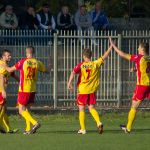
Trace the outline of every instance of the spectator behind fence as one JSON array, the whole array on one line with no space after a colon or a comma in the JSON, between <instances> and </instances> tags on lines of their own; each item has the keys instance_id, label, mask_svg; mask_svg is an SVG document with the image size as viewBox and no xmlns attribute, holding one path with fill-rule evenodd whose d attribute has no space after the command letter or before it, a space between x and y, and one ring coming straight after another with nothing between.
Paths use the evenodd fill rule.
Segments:
<instances>
[{"instance_id":1,"label":"spectator behind fence","mask_svg":"<svg viewBox=\"0 0 150 150\"><path fill-rule=\"evenodd\" d=\"M76 12L75 17L75 23L77 27L79 35L80 37L81 35L81 44L84 44L85 42L82 37L84 35L81 33L88 33L88 37L89 35L93 37L94 35L94 29L92 25L92 19L88 12L87 13L86 7L85 5L81 5L79 10ZM92 38L92 43L96 44L95 43L95 39L93 38Z\"/></svg>"},{"instance_id":2,"label":"spectator behind fence","mask_svg":"<svg viewBox=\"0 0 150 150\"><path fill-rule=\"evenodd\" d=\"M39 22L39 29L44 29L51 30L49 31L55 30L56 24L54 18L51 13L50 10L49 5L47 4L43 4L42 9L42 10L38 12L37 17L37 18Z\"/></svg>"},{"instance_id":3,"label":"spectator behind fence","mask_svg":"<svg viewBox=\"0 0 150 150\"><path fill-rule=\"evenodd\" d=\"M18 26L18 20L15 14L14 12L13 14L13 7L11 5L7 5L5 8L5 12L3 12L0 16L0 25L1 29L16 29Z\"/></svg>"},{"instance_id":4,"label":"spectator behind fence","mask_svg":"<svg viewBox=\"0 0 150 150\"><path fill-rule=\"evenodd\" d=\"M77 28L79 31L84 30L93 30L92 22L92 18L91 17L88 13L86 9L86 7L87 6L83 5L79 7L81 8L76 12L75 17L75 23L77 27Z\"/></svg>"},{"instance_id":5,"label":"spectator behind fence","mask_svg":"<svg viewBox=\"0 0 150 150\"><path fill-rule=\"evenodd\" d=\"M94 28L96 31L99 30L104 29L108 29L109 27L109 22L107 17L104 12L101 8L102 8L101 3L102 2L97 1L99 2L96 2L95 6L95 10L91 11L91 14L90 12L92 19L92 24Z\"/></svg>"},{"instance_id":6,"label":"spectator behind fence","mask_svg":"<svg viewBox=\"0 0 150 150\"><path fill-rule=\"evenodd\" d=\"M20 24L20 28L23 29L29 29L33 30L34 29L38 29L39 22L38 21L36 17L35 11L34 7L30 6L26 9L28 10L24 13L25 14L20 17L20 22L19 20Z\"/></svg>"},{"instance_id":7,"label":"spectator behind fence","mask_svg":"<svg viewBox=\"0 0 150 150\"><path fill-rule=\"evenodd\" d=\"M57 17L57 21L58 29L61 30L70 30L68 31L73 30L75 29L75 26L73 22L73 18L69 11L69 10L68 6L64 6L60 9L62 10L58 13Z\"/></svg>"}]
</instances>

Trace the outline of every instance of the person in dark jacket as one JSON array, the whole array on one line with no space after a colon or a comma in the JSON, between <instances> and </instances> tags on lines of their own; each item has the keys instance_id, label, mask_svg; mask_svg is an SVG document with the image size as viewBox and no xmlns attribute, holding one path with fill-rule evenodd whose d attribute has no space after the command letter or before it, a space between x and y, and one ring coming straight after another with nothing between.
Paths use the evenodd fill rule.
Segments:
<instances>
[{"instance_id":1,"label":"person in dark jacket","mask_svg":"<svg viewBox=\"0 0 150 150\"><path fill-rule=\"evenodd\" d=\"M70 30L68 31L73 30L75 29L75 26L73 22L73 18L69 11L69 10L68 6L64 6L60 9L62 10L58 13L57 17L57 21L58 29L61 30Z\"/></svg>"},{"instance_id":2,"label":"person in dark jacket","mask_svg":"<svg viewBox=\"0 0 150 150\"><path fill-rule=\"evenodd\" d=\"M38 21L36 17L35 11L34 7L30 6L27 8L27 10L24 15L20 18L20 28L23 29L27 29L31 30L38 29L39 22Z\"/></svg>"},{"instance_id":3,"label":"person in dark jacket","mask_svg":"<svg viewBox=\"0 0 150 150\"><path fill-rule=\"evenodd\" d=\"M46 30L44 29L51 30L49 31L55 30L56 24L53 16L50 11L49 5L47 4L43 4L42 10L37 13L37 18L39 22L39 29L43 29Z\"/></svg>"}]
</instances>

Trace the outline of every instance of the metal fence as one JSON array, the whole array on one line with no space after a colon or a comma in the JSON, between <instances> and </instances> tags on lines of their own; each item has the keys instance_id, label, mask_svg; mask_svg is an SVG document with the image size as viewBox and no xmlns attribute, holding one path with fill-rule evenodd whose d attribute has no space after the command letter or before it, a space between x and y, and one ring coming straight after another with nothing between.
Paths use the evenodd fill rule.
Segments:
<instances>
[{"instance_id":1,"label":"metal fence","mask_svg":"<svg viewBox=\"0 0 150 150\"><path fill-rule=\"evenodd\" d=\"M52 35L47 31L24 31L19 30L17 31L13 31L1 30L0 33L0 49L6 48L11 50L13 56L12 61L10 65L15 64L19 60L25 56L24 50L27 45L33 45L36 50L36 57L47 65L50 60L53 64L53 67L49 75L39 73L39 79L37 85L37 92L36 101L37 106L48 106L56 108L65 108L63 107L72 108L76 107L75 101L77 92L76 87L77 77L74 81L74 90L71 94L67 89L67 83L70 74L74 66L82 61L82 48L90 48L93 53L92 59L94 60L103 55L106 50L108 49L109 45L108 37L111 36L119 47L126 52L132 54L137 52L138 44L140 41L144 41L150 43L150 31L123 31L120 35L115 31L108 31L95 33L87 32L79 33L75 31L71 32L60 32L56 34ZM101 74L100 76L101 82L99 90L97 92L97 106L102 107L118 107L128 105L131 98L134 89L136 76L134 73L130 73L129 70L134 64L120 58L113 50L109 57L101 68ZM18 83L12 79L11 79L9 83L8 89L8 106L14 106L17 98Z\"/></svg>"}]
</instances>

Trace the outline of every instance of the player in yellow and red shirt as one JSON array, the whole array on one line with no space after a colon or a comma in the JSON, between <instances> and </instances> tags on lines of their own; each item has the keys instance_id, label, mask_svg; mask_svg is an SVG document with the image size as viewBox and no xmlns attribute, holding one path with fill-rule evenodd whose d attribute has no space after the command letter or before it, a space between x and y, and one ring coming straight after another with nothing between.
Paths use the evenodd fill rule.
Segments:
<instances>
[{"instance_id":1,"label":"player in yellow and red shirt","mask_svg":"<svg viewBox=\"0 0 150 150\"><path fill-rule=\"evenodd\" d=\"M21 60L12 67L6 67L6 69L10 72L17 70L21 71L20 72L20 80L19 87L18 98L19 112L26 121L26 128L24 134L31 134L36 132L36 131L40 126L40 125L30 114L27 107L29 104L34 103L35 94L36 90L36 84L39 70L41 72L49 72L49 70L45 68L44 64L32 56L34 56L34 47L30 46L29 45L26 49L26 55L27 57ZM33 125L32 130L31 128L31 124Z\"/></svg>"},{"instance_id":2,"label":"player in yellow and red shirt","mask_svg":"<svg viewBox=\"0 0 150 150\"><path fill-rule=\"evenodd\" d=\"M79 109L79 115L80 129L78 132L78 134L84 134L86 133L85 124L85 113L84 109L87 104L90 112L97 124L99 134L102 134L103 130L103 125L101 121L98 113L94 107L94 106L96 103L96 92L99 87L100 81L100 68L104 62L104 61L108 56L112 48L112 46L111 45L107 51L106 51L104 55L97 60L93 61L91 61L92 53L89 49L84 49L83 52L83 56L84 62L79 63L73 70L70 76L68 83L68 89L72 91L73 87L72 86L72 82L75 74L79 74L78 81L77 86L78 84L78 89L77 102Z\"/></svg>"},{"instance_id":3,"label":"player in yellow and red shirt","mask_svg":"<svg viewBox=\"0 0 150 150\"><path fill-rule=\"evenodd\" d=\"M137 109L142 101L146 98L150 99L150 56L148 55L149 53L149 45L146 43L141 42L139 45L138 49L138 53L137 55L133 55L127 54L118 49L112 41L110 38L111 45L112 44L115 51L122 57L135 63L136 67L137 81L136 87L132 98L132 103L130 111L128 115L128 122L126 126L125 125L121 125L121 129L125 131L125 133L130 133L134 119L135 119Z\"/></svg>"},{"instance_id":4,"label":"player in yellow and red shirt","mask_svg":"<svg viewBox=\"0 0 150 150\"><path fill-rule=\"evenodd\" d=\"M17 129L12 130L10 126L8 117L6 112L6 108L5 104L7 96L6 91L7 86L8 82L10 76L14 78L19 81L19 79L14 73L10 73L4 68L0 66L0 127L1 127L0 131L4 133L14 133L18 131ZM2 50L0 58L0 65L7 65L7 64L11 59L11 52L9 50L5 49L3 50ZM6 129L6 130L3 129L3 125Z\"/></svg>"}]
</instances>

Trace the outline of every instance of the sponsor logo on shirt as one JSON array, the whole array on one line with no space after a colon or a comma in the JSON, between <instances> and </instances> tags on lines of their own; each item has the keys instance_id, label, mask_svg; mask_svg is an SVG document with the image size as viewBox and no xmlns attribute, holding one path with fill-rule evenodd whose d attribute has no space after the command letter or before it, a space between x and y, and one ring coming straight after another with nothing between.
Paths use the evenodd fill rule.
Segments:
<instances>
[{"instance_id":1,"label":"sponsor logo on shirt","mask_svg":"<svg viewBox=\"0 0 150 150\"><path fill-rule=\"evenodd\" d=\"M82 65L82 68L86 69L90 69L94 67L91 65Z\"/></svg>"}]
</instances>

